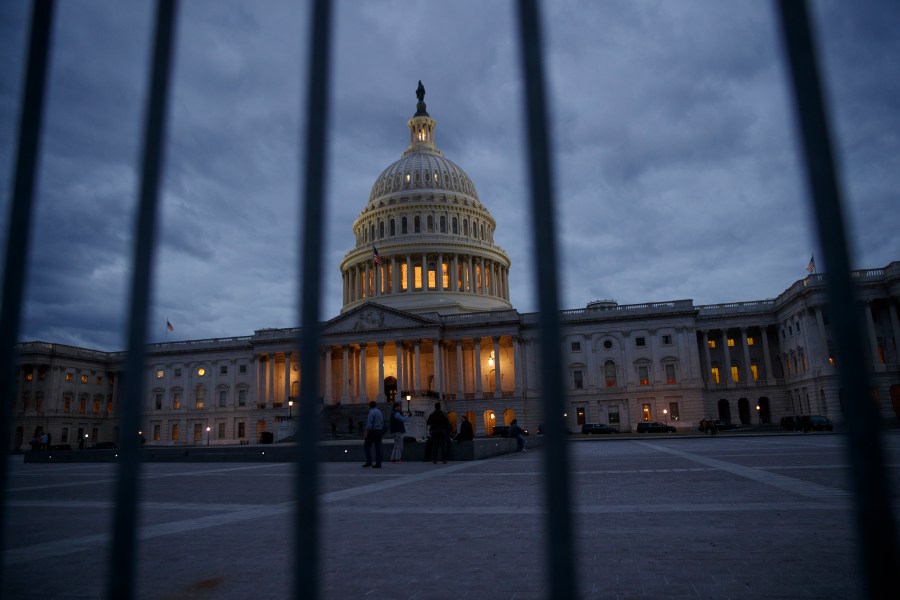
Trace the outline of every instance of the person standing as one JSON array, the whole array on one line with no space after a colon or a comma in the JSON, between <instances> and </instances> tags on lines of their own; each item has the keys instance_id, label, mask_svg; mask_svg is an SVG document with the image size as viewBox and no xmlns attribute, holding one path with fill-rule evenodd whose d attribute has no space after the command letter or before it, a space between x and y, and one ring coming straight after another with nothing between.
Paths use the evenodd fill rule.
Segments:
<instances>
[{"instance_id":1,"label":"person standing","mask_svg":"<svg viewBox=\"0 0 900 600\"><path fill-rule=\"evenodd\" d=\"M467 416L464 415L460 428L460 431L456 439L458 442L469 441L474 439L474 433L472 425Z\"/></svg>"},{"instance_id":2,"label":"person standing","mask_svg":"<svg viewBox=\"0 0 900 600\"><path fill-rule=\"evenodd\" d=\"M510 424L509 429L509 437L515 438L517 443L517 451L523 452L527 450L525 448L526 442L524 435L524 431L518 424L517 419L513 419Z\"/></svg>"},{"instance_id":3,"label":"person standing","mask_svg":"<svg viewBox=\"0 0 900 600\"><path fill-rule=\"evenodd\" d=\"M363 467L382 468L382 440L384 428L384 418L382 413L377 407L377 402L373 400L368 403L370 408L364 428L364 450L366 462L362 465ZM372 446L374 445L375 463L372 462Z\"/></svg>"},{"instance_id":4,"label":"person standing","mask_svg":"<svg viewBox=\"0 0 900 600\"><path fill-rule=\"evenodd\" d=\"M391 463L398 463L403 462L402 457L404 442L404 437L406 432L405 423L409 417L403 415L400 403L396 401L393 405L392 413L390 417L390 431L393 435L394 443L391 458Z\"/></svg>"},{"instance_id":5,"label":"person standing","mask_svg":"<svg viewBox=\"0 0 900 600\"><path fill-rule=\"evenodd\" d=\"M440 402L435 402L435 409L429 416L426 423L429 428L432 440L432 448L431 450L432 462L436 464L439 452L444 463L447 463L448 454L447 441L450 429L449 417L442 411Z\"/></svg>"}]
</instances>

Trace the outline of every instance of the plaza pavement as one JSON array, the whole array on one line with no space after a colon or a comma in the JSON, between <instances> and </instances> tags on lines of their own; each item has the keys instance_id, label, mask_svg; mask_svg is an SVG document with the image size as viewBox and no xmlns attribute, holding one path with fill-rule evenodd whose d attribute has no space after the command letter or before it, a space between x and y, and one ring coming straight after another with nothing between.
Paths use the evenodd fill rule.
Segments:
<instances>
[{"instance_id":1,"label":"plaza pavement","mask_svg":"<svg viewBox=\"0 0 900 600\"><path fill-rule=\"evenodd\" d=\"M569 443L578 589L582 598L639 599L737 599L860 598L844 435L815 433L762 436L621 436L574 439ZM322 464L321 524L322 598L525 599L549 597L544 568L542 490L543 453L540 449L477 461L385 463L382 470L363 469L358 462L331 462ZM290 598L291 464L257 463L150 463L142 466L140 545L137 584L140 599L229 599ZM108 463L31 464L11 456L11 479L7 497L8 537L5 541L3 599L12 600L98 598L103 597L115 465ZM896 491L900 456L900 431L885 433L888 473Z\"/></svg>"}]
</instances>

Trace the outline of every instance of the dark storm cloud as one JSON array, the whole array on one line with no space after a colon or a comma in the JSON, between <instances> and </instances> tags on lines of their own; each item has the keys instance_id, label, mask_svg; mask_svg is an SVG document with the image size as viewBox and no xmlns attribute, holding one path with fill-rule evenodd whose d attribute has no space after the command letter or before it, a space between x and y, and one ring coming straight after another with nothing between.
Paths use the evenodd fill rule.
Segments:
<instances>
[{"instance_id":1,"label":"dark storm cloud","mask_svg":"<svg viewBox=\"0 0 900 600\"><path fill-rule=\"evenodd\" d=\"M587 2L569 0L542 3L554 164L562 307L577 308L598 297L629 303L692 298L698 303L769 299L806 274L803 268L817 245L810 224L806 185L798 155L778 28L769 2ZM164 339L166 318L177 328L167 339L222 337L297 325L297 261L302 184L308 7L301 3L197 0L180 5L151 321L151 339ZM376 177L407 148L417 80L426 84L428 112L437 120L436 140L443 153L469 174L497 224L495 242L510 254L512 304L521 311L534 310L534 257L545 241L532 242L515 3L394 1L337 2L329 111L327 197L323 235L323 319L341 311L340 261L354 244L351 226L363 209ZM109 349L123 348L124 306L128 283L152 3L93 2L62 3L58 12L23 337ZM900 162L900 87L892 62L898 54L898 9L893 2L828 2L814 4L858 267L880 267L900 257L895 204ZM19 98L27 3L4 3L0 11L0 59L11 66L0 81L0 174L8 182ZM8 204L9 184L0 195Z\"/></svg>"}]
</instances>

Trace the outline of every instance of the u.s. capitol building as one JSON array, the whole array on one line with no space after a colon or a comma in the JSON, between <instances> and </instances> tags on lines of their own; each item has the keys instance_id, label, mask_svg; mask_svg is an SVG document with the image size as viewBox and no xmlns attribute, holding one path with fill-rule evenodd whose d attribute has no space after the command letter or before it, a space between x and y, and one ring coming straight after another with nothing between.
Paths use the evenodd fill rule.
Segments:
<instances>
[{"instance_id":1,"label":"u.s. capitol building","mask_svg":"<svg viewBox=\"0 0 900 600\"><path fill-rule=\"evenodd\" d=\"M300 365L296 329L262 329L250 336L153 344L147 350L142 432L148 444L171 445L256 443L262 435L276 440L291 436L296 403L311 401L323 406L323 436L333 423L343 435L368 402L401 400L405 409L427 416L435 399L441 399L454 424L466 414L480 436L515 418L533 431L542 423L537 314L517 312L509 299L510 258L493 240L497 224L465 171L444 156L435 142L436 121L427 113L421 84L415 114L409 119L410 147L378 176L352 230L354 245L339 264L344 288L341 314L322 324L320 360L321 397L299 398ZM666 421L680 430L696 430L699 420L710 417L751 426L775 424L784 416L822 414L840 424L842 410L822 274L814 274L793 283L775 299L695 306L690 299L622 306L605 299L562 313L566 419L574 431L584 423L603 422L631 432L640 421ZM19 344L14 449L22 447L33 435L48 431L54 444L118 440L124 354L42 342ZM882 268L853 272L864 310L874 397L886 419L896 421L900 412L900 319L900 261Z\"/></svg>"}]
</instances>

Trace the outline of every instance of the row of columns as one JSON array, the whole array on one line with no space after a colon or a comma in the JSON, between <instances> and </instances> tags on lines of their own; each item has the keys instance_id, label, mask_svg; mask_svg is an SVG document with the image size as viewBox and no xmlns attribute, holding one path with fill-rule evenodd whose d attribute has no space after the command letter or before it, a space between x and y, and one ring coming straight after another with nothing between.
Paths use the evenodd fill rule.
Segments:
<instances>
[{"instance_id":1,"label":"row of columns","mask_svg":"<svg viewBox=\"0 0 900 600\"><path fill-rule=\"evenodd\" d=\"M739 371L739 378L743 377L745 382L752 381L751 360L748 339L748 327L739 327L743 358L742 367ZM774 383L772 362L767 333L767 326L759 326L763 350L763 355L765 371L765 383L770 384ZM719 342L723 349L724 358L723 365L725 372L719 376L724 376L725 383L734 383L731 372L731 352L728 342L728 328L719 329L721 338ZM704 352L706 371L704 380L710 383L712 363L709 347L709 335L711 330L702 330L702 344Z\"/></svg>"},{"instance_id":2,"label":"row of columns","mask_svg":"<svg viewBox=\"0 0 900 600\"><path fill-rule=\"evenodd\" d=\"M365 298L415 291L461 292L499 297L509 299L508 269L503 262L477 256L452 254L448 256L438 252L435 259L435 288L429 287L428 254L411 254L381 258L381 265L375 264L373 260L366 260L348 268L343 275L343 300L345 305ZM415 289L415 272L414 267L418 264L422 266L421 289ZM450 287L444 288L443 271L445 264L448 270ZM401 271L402 263L407 267L405 289L402 284Z\"/></svg>"},{"instance_id":3,"label":"row of columns","mask_svg":"<svg viewBox=\"0 0 900 600\"><path fill-rule=\"evenodd\" d=\"M481 338L472 338L471 342L459 340L443 341L436 339L428 340L432 345L433 382L434 388L430 390L441 396L448 393L455 393L460 400L468 392L478 399L484 398L484 388L482 384ZM407 341L395 340L391 342L376 341L378 367L376 401L385 401L383 382L388 375L396 377L398 391L424 392L429 383L422 387L423 363L422 340ZM368 375L366 365L369 343L363 342L356 347L346 345L341 347L341 377L338 391L333 389L334 348L326 347L323 352L324 371L324 400L326 404L332 403L339 397L340 403L349 403L352 399L359 403L368 403ZM494 361L494 393L502 393L502 374L512 372L515 377L513 395L521 395L522 381L521 353L518 336L511 337L513 359L506 364L501 364L500 337L496 336L492 338ZM385 374L384 367L384 346L392 342L396 364L395 372ZM451 370L451 357L455 354L456 363L455 391ZM467 386L467 365L472 384Z\"/></svg>"}]
</instances>

